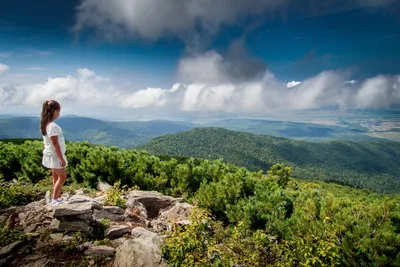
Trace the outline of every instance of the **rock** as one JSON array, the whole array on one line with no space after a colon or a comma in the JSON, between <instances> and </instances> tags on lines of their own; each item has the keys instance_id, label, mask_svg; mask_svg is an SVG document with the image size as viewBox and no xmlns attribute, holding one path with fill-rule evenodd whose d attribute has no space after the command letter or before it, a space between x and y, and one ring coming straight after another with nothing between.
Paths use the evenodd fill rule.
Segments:
<instances>
[{"instance_id":1,"label":"rock","mask_svg":"<svg viewBox=\"0 0 400 267\"><path fill-rule=\"evenodd\" d=\"M18 215L19 223L24 229L24 232L33 232L39 230L37 229L46 228L50 225L52 218L50 210L47 209L45 205L45 200L43 200L31 203L25 206L20 207L15 211L19 213Z\"/></svg>"},{"instance_id":2,"label":"rock","mask_svg":"<svg viewBox=\"0 0 400 267\"><path fill-rule=\"evenodd\" d=\"M176 221L179 220L186 220L190 215L193 208L193 206L187 203L176 203L175 205L169 208L165 209L160 212L160 214L157 219L166 222L170 222L174 220Z\"/></svg>"},{"instance_id":3,"label":"rock","mask_svg":"<svg viewBox=\"0 0 400 267\"><path fill-rule=\"evenodd\" d=\"M99 181L97 185L97 189L100 191L105 192L109 189L113 187L106 182L100 181Z\"/></svg>"},{"instance_id":4,"label":"rock","mask_svg":"<svg viewBox=\"0 0 400 267\"><path fill-rule=\"evenodd\" d=\"M47 255L35 254L33 255L29 255L24 258L21 263L22 264L21 267L41 267L46 266L49 261L49 259L45 256Z\"/></svg>"},{"instance_id":5,"label":"rock","mask_svg":"<svg viewBox=\"0 0 400 267\"><path fill-rule=\"evenodd\" d=\"M170 229L169 224L173 221L174 221L178 224L183 225L187 225L191 223L186 219L189 218L191 212L193 208L193 206L187 203L176 203L176 204L161 211L160 214L156 220L151 221L151 226L155 232L160 232Z\"/></svg>"},{"instance_id":6,"label":"rock","mask_svg":"<svg viewBox=\"0 0 400 267\"><path fill-rule=\"evenodd\" d=\"M52 233L54 234L50 234L50 238L56 243L61 243L70 241L74 238L71 236L65 235L61 233Z\"/></svg>"},{"instance_id":7,"label":"rock","mask_svg":"<svg viewBox=\"0 0 400 267\"><path fill-rule=\"evenodd\" d=\"M98 196L94 198L94 202L95 201L101 204L105 204L104 203L106 196L104 195L100 195L102 196Z\"/></svg>"},{"instance_id":8,"label":"rock","mask_svg":"<svg viewBox=\"0 0 400 267\"><path fill-rule=\"evenodd\" d=\"M121 236L127 233L129 233L131 227L123 225L119 225L117 226L113 226L109 228L104 231L104 235L106 238L113 239Z\"/></svg>"},{"instance_id":9,"label":"rock","mask_svg":"<svg viewBox=\"0 0 400 267\"><path fill-rule=\"evenodd\" d=\"M119 246L123 244L127 239L127 238L122 237L114 240L112 241Z\"/></svg>"},{"instance_id":10,"label":"rock","mask_svg":"<svg viewBox=\"0 0 400 267\"><path fill-rule=\"evenodd\" d=\"M54 218L51 224L51 229L52 229L59 232L68 232L70 231L75 232L79 231L83 233L90 233L92 232L92 228L84 221L61 221L55 218Z\"/></svg>"},{"instance_id":11,"label":"rock","mask_svg":"<svg viewBox=\"0 0 400 267\"><path fill-rule=\"evenodd\" d=\"M97 209L101 209L103 204L87 196L81 195L74 195L69 199L68 204L73 204L80 203L91 202L93 206L93 208Z\"/></svg>"},{"instance_id":12,"label":"rock","mask_svg":"<svg viewBox=\"0 0 400 267\"><path fill-rule=\"evenodd\" d=\"M182 200L168 196L162 195L161 193L154 191L131 191L127 196L127 207L129 203L134 203L135 200L143 204L147 211L148 219L152 219L157 217L160 210L165 208L173 204Z\"/></svg>"},{"instance_id":13,"label":"rock","mask_svg":"<svg viewBox=\"0 0 400 267\"><path fill-rule=\"evenodd\" d=\"M75 195L84 195L90 192L89 191L89 190L81 188L75 191Z\"/></svg>"},{"instance_id":14,"label":"rock","mask_svg":"<svg viewBox=\"0 0 400 267\"><path fill-rule=\"evenodd\" d=\"M103 209L104 210L111 213L116 214L124 214L124 210L121 208L117 206L104 206Z\"/></svg>"},{"instance_id":15,"label":"rock","mask_svg":"<svg viewBox=\"0 0 400 267\"><path fill-rule=\"evenodd\" d=\"M115 249L112 247L107 246L103 246L89 245L84 253L86 256L96 258L96 257L113 256L115 253Z\"/></svg>"},{"instance_id":16,"label":"rock","mask_svg":"<svg viewBox=\"0 0 400 267\"><path fill-rule=\"evenodd\" d=\"M134 221L141 222L146 221L146 220L148 217L146 207L140 202L134 199L130 199L127 203L127 207L124 214L126 218L132 219Z\"/></svg>"},{"instance_id":17,"label":"rock","mask_svg":"<svg viewBox=\"0 0 400 267\"><path fill-rule=\"evenodd\" d=\"M133 239L129 239L125 241L122 245L118 247L116 251L116 255L114 263L114 267L167 267L169 266L161 256L161 252L162 240L158 235L138 226L137 228L133 229L132 232Z\"/></svg>"},{"instance_id":18,"label":"rock","mask_svg":"<svg viewBox=\"0 0 400 267\"><path fill-rule=\"evenodd\" d=\"M53 217L58 217L73 216L85 214L92 214L92 209L94 209L96 205L94 202L82 202L84 203L67 204L63 204L55 206L54 205Z\"/></svg>"},{"instance_id":19,"label":"rock","mask_svg":"<svg viewBox=\"0 0 400 267\"><path fill-rule=\"evenodd\" d=\"M7 257L12 254L17 252L24 244L24 241L16 241L8 245L1 248L0 251L0 258L2 259Z\"/></svg>"},{"instance_id":20,"label":"rock","mask_svg":"<svg viewBox=\"0 0 400 267\"><path fill-rule=\"evenodd\" d=\"M4 228L7 229L13 229L15 227L19 220L19 217L17 213L12 213L8 218L5 224Z\"/></svg>"},{"instance_id":21,"label":"rock","mask_svg":"<svg viewBox=\"0 0 400 267\"><path fill-rule=\"evenodd\" d=\"M125 221L125 216L111 213L105 210L94 210L93 215L93 220L97 221L98 222L102 219L108 219L112 221Z\"/></svg>"},{"instance_id":22,"label":"rock","mask_svg":"<svg viewBox=\"0 0 400 267\"><path fill-rule=\"evenodd\" d=\"M52 199L51 193L48 189L48 191L46 191L45 196L45 200L46 204L47 204L51 203Z\"/></svg>"}]
</instances>

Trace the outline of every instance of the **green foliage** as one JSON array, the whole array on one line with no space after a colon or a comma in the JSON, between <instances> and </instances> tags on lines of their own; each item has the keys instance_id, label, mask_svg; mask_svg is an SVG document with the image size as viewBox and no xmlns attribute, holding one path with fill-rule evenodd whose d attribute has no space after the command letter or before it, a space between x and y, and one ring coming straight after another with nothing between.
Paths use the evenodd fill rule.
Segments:
<instances>
[{"instance_id":1,"label":"green foliage","mask_svg":"<svg viewBox=\"0 0 400 267\"><path fill-rule=\"evenodd\" d=\"M216 238L212 235L212 221L209 214L203 210L195 208L191 214L190 219L191 223L184 228L177 226L173 227L172 231L165 240L162 253L163 257L167 259L169 264L173 267L206 266L219 266L224 257L220 257L222 252L218 247Z\"/></svg>"},{"instance_id":2,"label":"green foliage","mask_svg":"<svg viewBox=\"0 0 400 267\"><path fill-rule=\"evenodd\" d=\"M400 194L380 195L366 189L361 190L336 184L317 181L296 180L291 177L291 168L282 160L276 160L282 164L272 165L269 171L265 174L226 164L221 160L208 160L178 157L157 157L133 150L125 150L112 147L93 146L86 143L68 143L68 179L94 188L99 179L115 186L107 192L108 204L115 205L121 204L121 195L129 188L139 188L143 190L157 190L165 194L185 197L192 203L196 203L198 207L192 216L192 224L183 227L173 226L173 230L167 237L164 255L173 266L230 266L234 265L261 266L399 266L400 258ZM23 165L14 164L16 159L29 155L28 150L42 150L42 142L28 141L29 145L0 144L3 148L11 153L17 153L13 157L0 153L0 172L5 173L3 180L9 180L20 177L30 177L22 174ZM44 181L37 187L22 183L9 187L0 187L4 206L14 205L25 201L14 201L12 196L18 195L15 191L41 190L50 184L49 173L44 173ZM236 142L227 137L226 142ZM200 146L199 139L192 140ZM39 167L41 162L31 162ZM9 164L3 160L11 160Z\"/></svg>"},{"instance_id":3,"label":"green foliage","mask_svg":"<svg viewBox=\"0 0 400 267\"><path fill-rule=\"evenodd\" d=\"M310 180L320 180L333 182L358 188L367 188L378 193L400 193L400 180L398 174L400 170L400 143L384 141L363 141L359 142L341 141L333 141L325 143L315 143L242 132L236 132L220 128L199 128L183 132L158 137L143 145L138 146L137 149L144 150L156 155L184 156L209 159L213 160L223 158L224 162L248 168L253 171L265 171L271 168L274 164L279 163L292 167L294 177Z\"/></svg>"},{"instance_id":4,"label":"green foliage","mask_svg":"<svg viewBox=\"0 0 400 267\"><path fill-rule=\"evenodd\" d=\"M44 190L38 187L35 187L31 184L20 184L16 183L18 184L13 184L9 186L0 186L0 209L5 208L12 206L18 206L27 204L31 202L39 199L43 196Z\"/></svg>"},{"instance_id":5,"label":"green foliage","mask_svg":"<svg viewBox=\"0 0 400 267\"><path fill-rule=\"evenodd\" d=\"M120 182L116 182L112 188L109 188L106 192L106 196L104 202L105 205L118 206L122 208L125 208L126 202L125 200L121 198L120 186Z\"/></svg>"},{"instance_id":6,"label":"green foliage","mask_svg":"<svg viewBox=\"0 0 400 267\"><path fill-rule=\"evenodd\" d=\"M100 222L104 229L106 229L110 227L110 223L111 223L110 219L105 218L101 218L103 219L100 219Z\"/></svg>"},{"instance_id":7,"label":"green foliage","mask_svg":"<svg viewBox=\"0 0 400 267\"><path fill-rule=\"evenodd\" d=\"M5 229L2 227L0 227L0 248L10 244L16 241L21 240L25 238L25 235L23 231L11 229Z\"/></svg>"},{"instance_id":8,"label":"green foliage","mask_svg":"<svg viewBox=\"0 0 400 267\"><path fill-rule=\"evenodd\" d=\"M71 240L66 241L61 245L63 252L76 251L78 250L78 247L79 245L84 243L85 241L85 239L79 231L75 233L74 233Z\"/></svg>"}]
</instances>

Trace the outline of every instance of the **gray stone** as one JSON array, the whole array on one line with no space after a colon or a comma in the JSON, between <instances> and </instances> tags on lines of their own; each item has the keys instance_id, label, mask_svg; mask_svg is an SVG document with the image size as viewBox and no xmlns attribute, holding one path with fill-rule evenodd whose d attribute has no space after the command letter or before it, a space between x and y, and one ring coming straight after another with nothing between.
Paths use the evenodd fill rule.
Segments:
<instances>
[{"instance_id":1,"label":"gray stone","mask_svg":"<svg viewBox=\"0 0 400 267\"><path fill-rule=\"evenodd\" d=\"M108 219L112 221L118 221L122 222L125 221L125 216L111 213L106 211L107 210L94 210L93 215L93 220L98 221L99 221L102 219Z\"/></svg>"},{"instance_id":2,"label":"gray stone","mask_svg":"<svg viewBox=\"0 0 400 267\"><path fill-rule=\"evenodd\" d=\"M104 210L111 213L116 214L124 214L124 210L121 208L117 206L103 206L103 210Z\"/></svg>"},{"instance_id":3,"label":"gray stone","mask_svg":"<svg viewBox=\"0 0 400 267\"><path fill-rule=\"evenodd\" d=\"M115 250L113 247L105 246L101 246L91 245L89 246L88 246L84 253L86 256L95 258L98 257L108 256L112 256L115 254Z\"/></svg>"},{"instance_id":4,"label":"gray stone","mask_svg":"<svg viewBox=\"0 0 400 267\"><path fill-rule=\"evenodd\" d=\"M139 221L137 222L144 221L148 218L146 207L140 202L134 199L130 199L127 203L127 207L124 214L126 218L134 219L132 220L135 221Z\"/></svg>"},{"instance_id":5,"label":"gray stone","mask_svg":"<svg viewBox=\"0 0 400 267\"><path fill-rule=\"evenodd\" d=\"M74 238L71 236L65 235L61 233L54 233L50 234L50 237L54 242L59 243L71 241Z\"/></svg>"},{"instance_id":6,"label":"gray stone","mask_svg":"<svg viewBox=\"0 0 400 267\"><path fill-rule=\"evenodd\" d=\"M48 192L47 190L45 194L45 198L46 204L47 204L51 203L52 199L51 193L48 189Z\"/></svg>"},{"instance_id":7,"label":"gray stone","mask_svg":"<svg viewBox=\"0 0 400 267\"><path fill-rule=\"evenodd\" d=\"M25 206L20 207L15 211L18 213L18 217L19 223L23 228L25 232L33 232L39 229L46 228L50 225L52 218L50 210L47 209L45 205L45 201L44 199L41 201L33 202Z\"/></svg>"},{"instance_id":8,"label":"gray stone","mask_svg":"<svg viewBox=\"0 0 400 267\"><path fill-rule=\"evenodd\" d=\"M161 232L166 230L170 230L170 225L173 221L174 222L180 225L187 225L191 223L191 222L186 219L188 219L193 208L193 206L187 203L176 203L176 204L161 211L160 214L156 220L151 221L151 226L155 232Z\"/></svg>"},{"instance_id":9,"label":"gray stone","mask_svg":"<svg viewBox=\"0 0 400 267\"><path fill-rule=\"evenodd\" d=\"M104 231L104 235L106 238L113 239L119 237L127 233L129 233L131 227L123 225L119 225L117 226L113 226L109 228Z\"/></svg>"},{"instance_id":10,"label":"gray stone","mask_svg":"<svg viewBox=\"0 0 400 267\"><path fill-rule=\"evenodd\" d=\"M70 232L68 231L77 232L77 231L89 233L93 231L92 230L90 226L84 221L62 221L55 219L53 219L51 226L52 229L59 232Z\"/></svg>"},{"instance_id":11,"label":"gray stone","mask_svg":"<svg viewBox=\"0 0 400 267\"><path fill-rule=\"evenodd\" d=\"M0 251L0 258L5 258L14 253L24 245L24 241L16 241L8 245L1 248Z\"/></svg>"},{"instance_id":12,"label":"gray stone","mask_svg":"<svg viewBox=\"0 0 400 267\"><path fill-rule=\"evenodd\" d=\"M129 239L125 241L122 245L118 247L116 251L116 255L114 263L114 267L167 267L169 266L161 256L161 250L162 242L161 238L157 235L143 228L139 227L132 230L133 239Z\"/></svg>"},{"instance_id":13,"label":"gray stone","mask_svg":"<svg viewBox=\"0 0 400 267\"><path fill-rule=\"evenodd\" d=\"M162 195L161 193L154 191L131 191L126 198L128 199L127 204L132 202L135 200L141 203L145 206L149 220L158 217L159 211L177 202L179 202L183 199L179 199L168 196Z\"/></svg>"},{"instance_id":14,"label":"gray stone","mask_svg":"<svg viewBox=\"0 0 400 267\"><path fill-rule=\"evenodd\" d=\"M93 202L82 202L84 203L66 204L62 204L55 206L54 205L53 217L57 217L74 216L84 214L92 214L92 209L94 209L94 205Z\"/></svg>"},{"instance_id":15,"label":"gray stone","mask_svg":"<svg viewBox=\"0 0 400 267\"><path fill-rule=\"evenodd\" d=\"M102 192L105 192L109 189L113 187L106 182L100 181L99 181L97 185L97 189Z\"/></svg>"},{"instance_id":16,"label":"gray stone","mask_svg":"<svg viewBox=\"0 0 400 267\"><path fill-rule=\"evenodd\" d=\"M187 203L177 203L171 207L168 208L161 211L160 214L157 219L166 222L168 222L180 220L186 220L190 215L193 208L193 206Z\"/></svg>"},{"instance_id":17,"label":"gray stone","mask_svg":"<svg viewBox=\"0 0 400 267\"><path fill-rule=\"evenodd\" d=\"M128 238L120 237L122 238L118 238L112 241L114 242L114 243L118 245L118 246L123 244L127 239Z\"/></svg>"}]
</instances>

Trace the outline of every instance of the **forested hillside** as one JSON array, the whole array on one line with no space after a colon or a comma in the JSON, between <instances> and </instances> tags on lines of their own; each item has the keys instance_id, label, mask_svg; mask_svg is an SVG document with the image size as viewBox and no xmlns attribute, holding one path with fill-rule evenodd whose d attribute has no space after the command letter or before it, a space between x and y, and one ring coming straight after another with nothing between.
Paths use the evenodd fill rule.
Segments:
<instances>
[{"instance_id":1,"label":"forested hillside","mask_svg":"<svg viewBox=\"0 0 400 267\"><path fill-rule=\"evenodd\" d=\"M135 186L143 190L156 190L168 195L184 197L197 206L190 219L192 223L186 227L174 226L164 239L163 256L173 266L393 266L400 266L400 194L380 195L367 190L361 190L333 184L298 180L291 177L291 169L283 165L274 165L266 175L216 161L188 158L175 158L151 156L144 152L101 146L94 146L87 143L69 143L67 145L68 169L68 182L94 187L99 180L112 184L119 181L122 185ZM31 184L25 185L16 184L9 187L0 186L0 209L22 204L38 195L42 187L33 184L50 178L50 172L41 166L42 141L27 141L23 143L19 139L18 144L0 142L0 178L7 181L14 178ZM0 228L0 240L5 246L24 235Z\"/></svg>"},{"instance_id":2,"label":"forested hillside","mask_svg":"<svg viewBox=\"0 0 400 267\"><path fill-rule=\"evenodd\" d=\"M267 171L274 163L283 163L292 167L294 176L303 179L316 179L326 181L331 181L359 188L367 188L379 192L400 192L400 143L384 141L363 141L359 142L341 141L334 141L326 143L315 143L232 131L221 128L200 128L156 138L136 148L158 155L162 154L213 159L223 158L225 162L248 168L253 171Z\"/></svg>"},{"instance_id":3,"label":"forested hillside","mask_svg":"<svg viewBox=\"0 0 400 267\"><path fill-rule=\"evenodd\" d=\"M70 141L88 141L94 144L112 145L124 148L131 148L137 145L145 143L155 137L169 133L173 133L190 129L190 125L184 123L168 121L157 121L109 122L90 118L74 116L66 116L58 119L57 121L63 129L66 139ZM39 129L39 117L14 117L12 118L0 118L0 139L19 138L42 138Z\"/></svg>"}]
</instances>

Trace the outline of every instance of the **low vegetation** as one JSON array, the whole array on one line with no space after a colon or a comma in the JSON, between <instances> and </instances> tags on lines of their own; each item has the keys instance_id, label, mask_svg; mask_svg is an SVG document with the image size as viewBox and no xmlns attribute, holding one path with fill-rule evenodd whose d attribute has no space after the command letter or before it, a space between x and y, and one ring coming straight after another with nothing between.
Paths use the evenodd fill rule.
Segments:
<instances>
[{"instance_id":1,"label":"low vegetation","mask_svg":"<svg viewBox=\"0 0 400 267\"><path fill-rule=\"evenodd\" d=\"M174 226L165 239L163 255L172 266L400 266L400 194L380 195L366 189L362 190L325 182L300 180L292 178L292 169L286 165L278 164L272 166L267 173L256 172L224 163L220 160L205 160L190 158L175 158L151 156L144 152L119 149L114 147L94 146L84 143L68 143L69 183L85 185L94 188L98 180L106 181L110 184L116 184L110 201L118 201L118 194L123 190L123 186L139 188L143 190L156 190L168 195L183 196L196 206L191 216L192 224L185 226ZM9 181L22 176L34 183L42 184L41 179L49 180L49 172L40 166L41 142L29 141L18 145L0 142L0 171L4 176L3 181ZM10 187L1 187L4 192L10 191ZM6 203L1 198L10 194L6 193L0 196L0 200ZM13 187L24 186L17 183Z\"/></svg>"}]
</instances>

